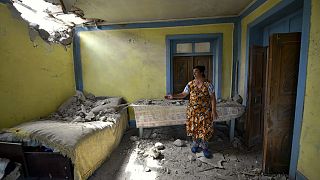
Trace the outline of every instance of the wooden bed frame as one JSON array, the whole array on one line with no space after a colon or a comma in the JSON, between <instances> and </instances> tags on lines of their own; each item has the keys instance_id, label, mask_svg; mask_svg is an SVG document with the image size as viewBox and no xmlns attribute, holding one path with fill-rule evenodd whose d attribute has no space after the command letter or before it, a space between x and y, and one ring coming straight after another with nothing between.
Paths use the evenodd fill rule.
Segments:
<instances>
[{"instance_id":1,"label":"wooden bed frame","mask_svg":"<svg viewBox=\"0 0 320 180\"><path fill-rule=\"evenodd\" d=\"M24 177L40 178L59 179L73 179L73 166L70 159L56 152L42 152L35 148L25 147L20 143L0 142L0 157L3 158L9 159L12 161L20 163L22 165L23 173L22 171Z\"/></svg>"}]
</instances>

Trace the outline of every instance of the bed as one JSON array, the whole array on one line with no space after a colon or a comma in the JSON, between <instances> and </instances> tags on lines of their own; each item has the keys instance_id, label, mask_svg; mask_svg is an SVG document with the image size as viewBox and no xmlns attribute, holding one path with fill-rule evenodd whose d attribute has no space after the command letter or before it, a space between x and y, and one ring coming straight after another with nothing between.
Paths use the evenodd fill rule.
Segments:
<instances>
[{"instance_id":1,"label":"bed","mask_svg":"<svg viewBox=\"0 0 320 180\"><path fill-rule=\"evenodd\" d=\"M52 150L52 154L60 154L71 160L73 167L73 175L74 179L87 179L110 155L113 150L117 147L128 124L128 116L127 109L122 99L118 97L96 97L92 95L84 96L81 92L77 92L77 94L68 100L59 107L57 111L53 113L49 116L36 121L27 122L6 130L2 133L7 135L1 139L0 137L0 141L9 141L19 143L24 146L32 146L34 147L41 146L48 150Z\"/></svg>"}]
</instances>

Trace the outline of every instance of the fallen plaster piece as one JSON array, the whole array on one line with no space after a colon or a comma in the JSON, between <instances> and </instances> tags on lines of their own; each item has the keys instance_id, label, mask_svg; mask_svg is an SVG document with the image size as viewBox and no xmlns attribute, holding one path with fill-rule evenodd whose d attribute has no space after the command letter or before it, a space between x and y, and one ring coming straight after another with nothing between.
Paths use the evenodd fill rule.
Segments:
<instances>
[{"instance_id":1,"label":"fallen plaster piece","mask_svg":"<svg viewBox=\"0 0 320 180\"><path fill-rule=\"evenodd\" d=\"M189 160L191 161L195 161L196 159L194 155L189 154L188 157Z\"/></svg>"},{"instance_id":2,"label":"fallen plaster piece","mask_svg":"<svg viewBox=\"0 0 320 180\"><path fill-rule=\"evenodd\" d=\"M159 142L158 142L156 143L155 144L155 148L157 148L159 150L163 150L165 148L163 144Z\"/></svg>"},{"instance_id":3,"label":"fallen plaster piece","mask_svg":"<svg viewBox=\"0 0 320 180\"><path fill-rule=\"evenodd\" d=\"M151 169L147 167L145 168L145 172L151 172Z\"/></svg>"},{"instance_id":4,"label":"fallen plaster piece","mask_svg":"<svg viewBox=\"0 0 320 180\"><path fill-rule=\"evenodd\" d=\"M239 161L236 155L230 154L232 155L228 155L227 158L229 161Z\"/></svg>"},{"instance_id":5,"label":"fallen plaster piece","mask_svg":"<svg viewBox=\"0 0 320 180\"><path fill-rule=\"evenodd\" d=\"M172 143L176 146L180 147L185 146L185 141L183 141L179 139L176 140Z\"/></svg>"},{"instance_id":6,"label":"fallen plaster piece","mask_svg":"<svg viewBox=\"0 0 320 180\"><path fill-rule=\"evenodd\" d=\"M132 141L136 141L140 139L136 136L131 136L130 139Z\"/></svg>"},{"instance_id":7,"label":"fallen plaster piece","mask_svg":"<svg viewBox=\"0 0 320 180\"><path fill-rule=\"evenodd\" d=\"M153 147L151 148L150 149L147 153L147 154L155 159L157 159L161 154L161 153L157 148Z\"/></svg>"},{"instance_id":8,"label":"fallen plaster piece","mask_svg":"<svg viewBox=\"0 0 320 180\"><path fill-rule=\"evenodd\" d=\"M224 169L222 162L225 162L225 159L223 154L219 153L214 153L212 158L208 159L209 158L204 157L203 153L196 153L197 159L204 163L208 164L214 167L215 168Z\"/></svg>"},{"instance_id":9,"label":"fallen plaster piece","mask_svg":"<svg viewBox=\"0 0 320 180\"><path fill-rule=\"evenodd\" d=\"M262 171L260 168L256 168L252 170L251 171L256 174L260 174Z\"/></svg>"},{"instance_id":10,"label":"fallen plaster piece","mask_svg":"<svg viewBox=\"0 0 320 180\"><path fill-rule=\"evenodd\" d=\"M150 138L156 138L157 137L157 133L153 133Z\"/></svg>"}]
</instances>

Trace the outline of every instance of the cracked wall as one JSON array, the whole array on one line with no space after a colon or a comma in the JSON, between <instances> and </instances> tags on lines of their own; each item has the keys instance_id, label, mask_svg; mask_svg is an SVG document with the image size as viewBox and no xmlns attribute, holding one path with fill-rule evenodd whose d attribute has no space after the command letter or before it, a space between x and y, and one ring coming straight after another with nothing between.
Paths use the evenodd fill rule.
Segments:
<instances>
[{"instance_id":1,"label":"cracked wall","mask_svg":"<svg viewBox=\"0 0 320 180\"><path fill-rule=\"evenodd\" d=\"M0 3L0 63L0 129L13 126L23 122L29 121L47 115L52 112L64 101L75 93L75 88L72 49L68 48L65 50L63 46L59 45L50 45L45 42L38 36L35 40L37 45L36 48L30 40L28 32L28 24L21 19L12 16L7 4Z\"/></svg>"}]
</instances>

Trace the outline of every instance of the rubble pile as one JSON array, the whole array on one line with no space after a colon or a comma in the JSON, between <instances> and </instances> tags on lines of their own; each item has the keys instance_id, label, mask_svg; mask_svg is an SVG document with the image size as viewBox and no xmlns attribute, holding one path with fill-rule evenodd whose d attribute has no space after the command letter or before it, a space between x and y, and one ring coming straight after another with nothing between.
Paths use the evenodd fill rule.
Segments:
<instances>
[{"instance_id":1,"label":"rubble pile","mask_svg":"<svg viewBox=\"0 0 320 180\"><path fill-rule=\"evenodd\" d=\"M245 148L241 141L241 137L237 137L234 142L230 142L228 136L228 131L225 131L221 128L215 129L215 133L213 137L209 142L209 147L212 153L212 158L208 159L204 157L202 152L192 153L191 148L192 140L185 136L185 126L172 126L170 127L148 128L144 129L144 134L140 139L137 135L139 130L135 129L131 129L127 131L117 151L112 155L110 160L103 165L90 180L99 179L103 177L110 177L110 179L141 179L140 177L155 177L150 179L170 180L173 179L197 179L201 180L216 179L223 179L227 180L231 179L280 180L284 180L288 179L288 174L264 174L262 171L262 156L261 147L250 149ZM134 175L139 174L139 178Z\"/></svg>"},{"instance_id":2,"label":"rubble pile","mask_svg":"<svg viewBox=\"0 0 320 180\"><path fill-rule=\"evenodd\" d=\"M71 122L78 122L101 121L114 121L119 116L119 110L128 104L121 104L123 99L119 97L96 97L90 93L85 96L82 92L77 91L77 93L61 105L56 112L43 119L52 120L61 120Z\"/></svg>"}]
</instances>

